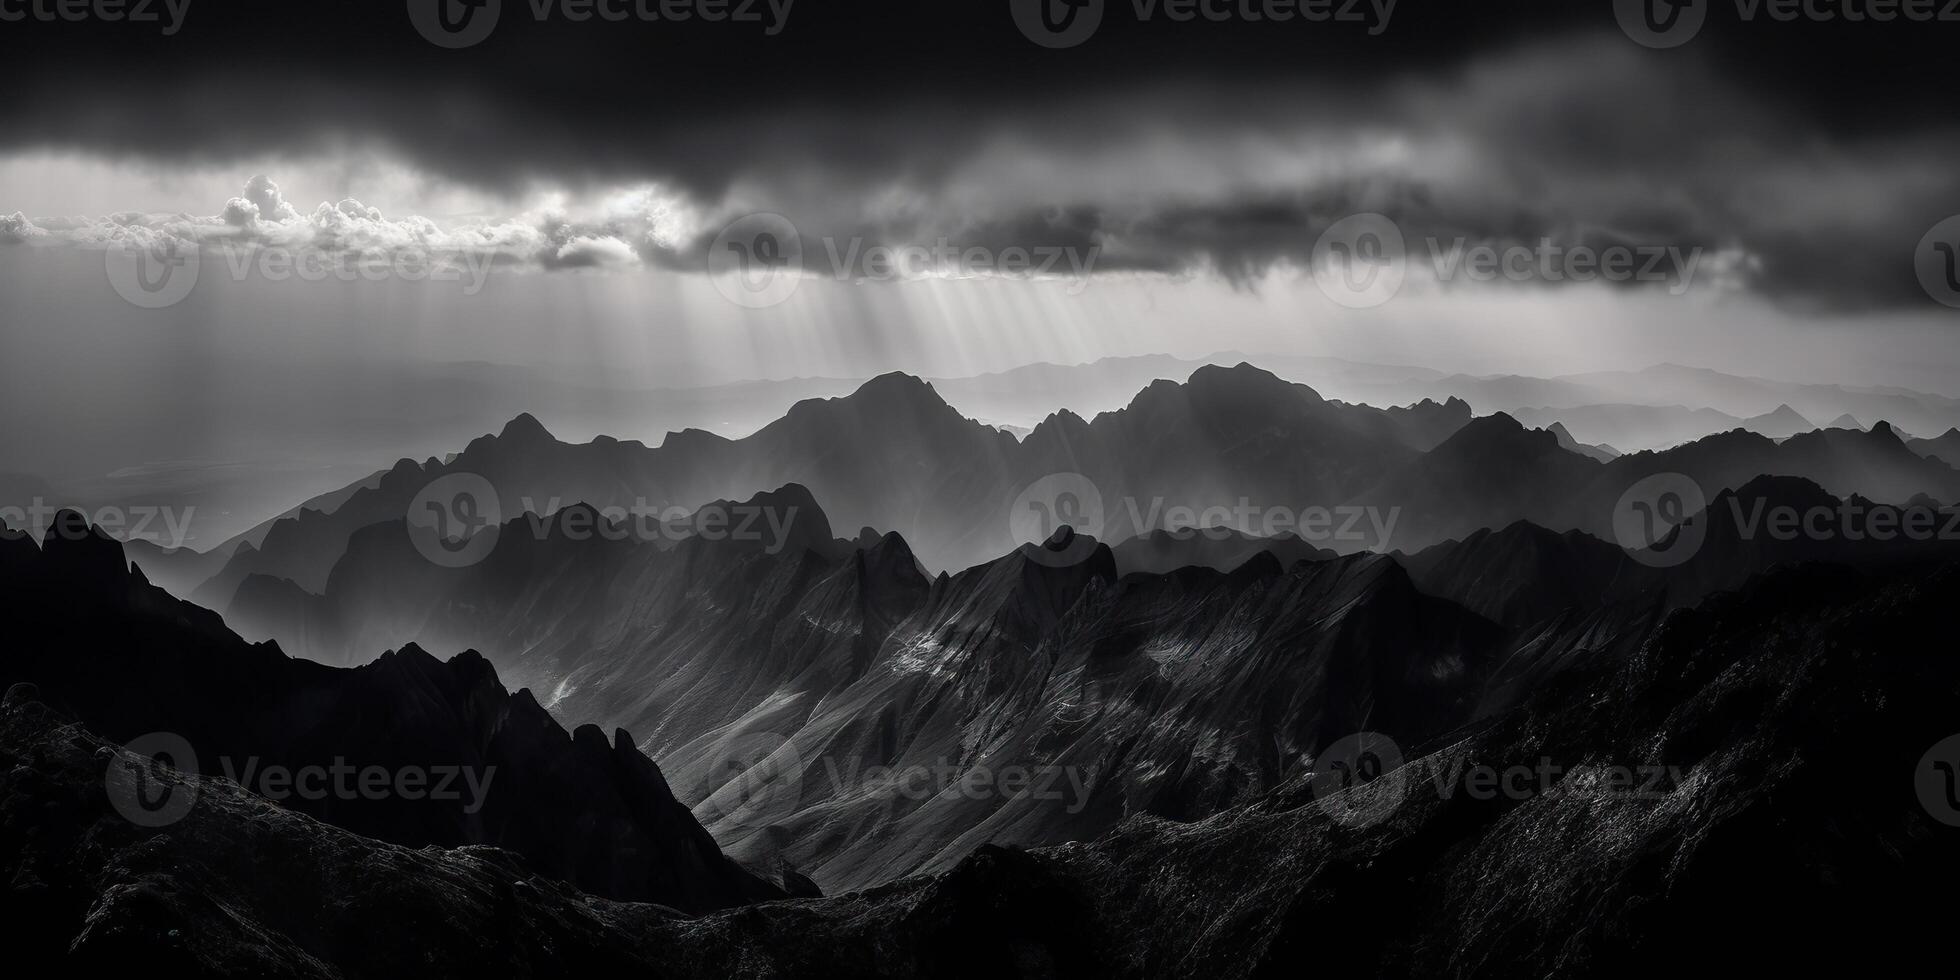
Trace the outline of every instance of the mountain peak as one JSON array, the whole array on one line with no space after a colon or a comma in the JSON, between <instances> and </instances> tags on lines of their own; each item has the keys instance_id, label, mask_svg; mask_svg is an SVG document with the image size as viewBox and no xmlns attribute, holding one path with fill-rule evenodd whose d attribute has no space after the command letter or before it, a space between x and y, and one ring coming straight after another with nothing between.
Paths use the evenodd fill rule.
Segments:
<instances>
[{"instance_id":1,"label":"mountain peak","mask_svg":"<svg viewBox=\"0 0 1960 980\"><path fill-rule=\"evenodd\" d=\"M762 543L773 550L798 547L827 554L834 542L828 516L809 489L802 484L791 482L771 491L760 491L744 501L717 500L703 506L684 521L698 535Z\"/></svg>"},{"instance_id":2,"label":"mountain peak","mask_svg":"<svg viewBox=\"0 0 1960 980\"><path fill-rule=\"evenodd\" d=\"M516 416L505 425L498 436L500 441L508 440L521 442L554 441L553 437L537 418L527 411Z\"/></svg>"},{"instance_id":3,"label":"mountain peak","mask_svg":"<svg viewBox=\"0 0 1960 980\"><path fill-rule=\"evenodd\" d=\"M919 377L896 371L877 376L867 381L852 393L851 398L866 398L882 402L888 399L903 402L910 402L923 399L938 402L944 402L930 383Z\"/></svg>"},{"instance_id":4,"label":"mountain peak","mask_svg":"<svg viewBox=\"0 0 1960 980\"><path fill-rule=\"evenodd\" d=\"M1762 500L1773 506L1783 506L1800 513L1816 509L1834 509L1841 500L1812 480L1798 476L1764 474L1753 478L1739 487L1720 491L1705 509L1715 520L1732 521L1743 511L1730 507L1716 505L1732 499L1741 501Z\"/></svg>"},{"instance_id":5,"label":"mountain peak","mask_svg":"<svg viewBox=\"0 0 1960 980\"><path fill-rule=\"evenodd\" d=\"M1473 418L1448 440L1452 442L1461 440L1466 442L1513 437L1517 434L1537 431L1555 441L1557 436L1541 430L1530 430L1508 413L1496 412L1490 415Z\"/></svg>"},{"instance_id":6,"label":"mountain peak","mask_svg":"<svg viewBox=\"0 0 1960 980\"><path fill-rule=\"evenodd\" d=\"M101 528L90 523L82 513L64 508L55 514L42 539L41 554L50 566L67 570L78 577L101 583L118 581L126 576L129 566L121 544Z\"/></svg>"},{"instance_id":7,"label":"mountain peak","mask_svg":"<svg viewBox=\"0 0 1960 980\"><path fill-rule=\"evenodd\" d=\"M1078 535L1074 528L1069 525L1061 525L1042 545L1044 550L1052 552L1060 552L1069 548L1075 541Z\"/></svg>"},{"instance_id":8,"label":"mountain peak","mask_svg":"<svg viewBox=\"0 0 1960 980\"><path fill-rule=\"evenodd\" d=\"M1194 390L1224 389L1241 391L1260 388L1298 388L1310 393L1314 401L1324 400L1319 394L1307 386L1288 381L1269 371L1244 360L1230 367L1214 364L1199 366L1189 377L1185 385Z\"/></svg>"}]
</instances>

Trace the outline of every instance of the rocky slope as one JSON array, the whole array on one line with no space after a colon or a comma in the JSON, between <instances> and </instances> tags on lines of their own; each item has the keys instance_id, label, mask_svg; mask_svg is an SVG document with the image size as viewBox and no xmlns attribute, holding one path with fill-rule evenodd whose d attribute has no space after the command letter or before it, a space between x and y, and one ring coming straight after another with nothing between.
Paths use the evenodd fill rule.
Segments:
<instances>
[{"instance_id":1,"label":"rocky slope","mask_svg":"<svg viewBox=\"0 0 1960 980\"><path fill-rule=\"evenodd\" d=\"M358 668L340 669L288 657L275 646L245 644L210 612L170 597L128 567L116 542L64 513L41 547L19 533L0 534L0 611L14 632L0 666L0 683L32 683L46 702L118 743L148 735L189 749L206 775L223 774L285 799L289 806L358 833L411 846L493 844L521 853L539 870L600 894L701 911L782 895L781 889L736 867L675 798L660 770L635 748L631 736L586 725L569 733L525 691L508 694L488 661L471 652L443 662L410 645Z\"/></svg>"},{"instance_id":2,"label":"rocky slope","mask_svg":"<svg viewBox=\"0 0 1960 980\"><path fill-rule=\"evenodd\" d=\"M557 521L505 532L485 562L461 570L431 567L385 525L359 534L303 633L341 642L301 648L312 656L345 657L394 636L441 650L482 649L504 675L543 694L554 713L634 731L724 848L758 867L787 858L827 890L866 886L917 871L943 868L981 841L1036 845L1091 837L1133 813L1195 820L1241 803L1285 779L1342 730L1365 719L1395 737L1420 740L1497 711L1593 652L1640 643L1660 614L1746 582L1781 563L1830 560L1875 570L1955 557L1955 543L1779 540L1738 523L1761 511L1834 507L1840 502L1803 480L1763 478L1710 504L1698 553L1679 567L1656 568L1594 537L1521 523L1410 555L1329 557L1283 565L1263 548L1224 572L1194 567L1119 575L1117 554L1084 536L1065 536L956 575L927 579L901 536L866 534L854 547L835 540L809 492L792 486L743 504L803 516L791 546L691 537L655 542L569 536ZM1003 772L1018 782L1003 793L994 786Z\"/></svg>"},{"instance_id":3,"label":"rocky slope","mask_svg":"<svg viewBox=\"0 0 1960 980\"><path fill-rule=\"evenodd\" d=\"M1924 642L1946 630L1960 569L1886 578L1815 566L1783 573L1673 617L1647 642L1575 664L1503 712L1431 743L1375 748L1411 760L1362 782L1333 779L1351 759L1327 750L1306 771L1257 799L1196 823L1136 816L1096 841L1030 851L981 846L943 872L841 897L780 902L688 920L592 898L531 878L514 860L481 849L412 851L365 841L207 780L192 816L159 832L134 829L110 811L101 786L114 752L14 691L0 714L0 855L12 882L3 911L24 928L13 951L24 962L100 968L164 964L204 972L379 976L410 966L443 974L496 967L521 973L626 972L657 977L951 977L1634 976L1680 960L1714 972L1894 972L1917 968L1952 912L1946 885L1960 865L1960 813L1936 766L1960 710L1960 663Z\"/></svg>"},{"instance_id":4,"label":"rocky slope","mask_svg":"<svg viewBox=\"0 0 1960 980\"><path fill-rule=\"evenodd\" d=\"M506 530L483 563L451 570L420 562L398 528L378 527L357 535L325 598L309 599L261 578L249 580L233 617L306 615L304 654L339 660L389 636L441 650L482 649L512 681L541 692L553 713L634 731L724 848L758 867L787 858L827 889L864 886L956 860L980 840L1036 845L1093 836L1132 812L1191 818L1217 812L1278 784L1333 733L1365 717L1400 736L1424 738L1472 716L1483 671L1502 643L1498 627L1447 602L1421 595L1397 563L1376 555L1282 564L1262 549L1227 574L1197 568L1120 577L1111 549L1072 531L956 575L926 579L903 537L869 535L856 548L835 541L809 492L793 486L742 504L799 517L788 545L697 537L651 542L568 535L563 521Z\"/></svg>"}]
</instances>

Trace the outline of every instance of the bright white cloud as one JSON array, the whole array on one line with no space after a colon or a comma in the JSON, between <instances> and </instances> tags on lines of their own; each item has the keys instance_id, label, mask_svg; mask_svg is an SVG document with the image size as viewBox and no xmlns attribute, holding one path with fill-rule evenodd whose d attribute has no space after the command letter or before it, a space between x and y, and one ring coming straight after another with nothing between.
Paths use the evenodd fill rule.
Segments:
<instances>
[{"instance_id":1,"label":"bright white cloud","mask_svg":"<svg viewBox=\"0 0 1960 980\"><path fill-rule=\"evenodd\" d=\"M0 242L17 244L48 236L47 232L36 225L21 212L17 211L10 215L0 215Z\"/></svg>"},{"instance_id":2,"label":"bright white cloud","mask_svg":"<svg viewBox=\"0 0 1960 980\"><path fill-rule=\"evenodd\" d=\"M409 253L435 257L489 258L499 265L536 268L627 267L648 263L671 266L695 223L690 213L654 186L639 187L613 196L589 214L574 218L564 209L457 220L446 225L420 215L393 217L355 198L323 203L304 213L287 200L274 180L257 174L215 214L122 212L100 217L30 218L20 212L0 218L0 242L99 248L268 248L317 252L335 258Z\"/></svg>"}]
</instances>

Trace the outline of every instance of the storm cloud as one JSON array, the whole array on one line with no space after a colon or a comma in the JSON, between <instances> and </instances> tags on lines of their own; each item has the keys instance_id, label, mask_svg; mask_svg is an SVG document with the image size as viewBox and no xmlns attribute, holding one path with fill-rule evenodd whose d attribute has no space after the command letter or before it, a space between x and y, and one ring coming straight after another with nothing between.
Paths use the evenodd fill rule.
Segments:
<instances>
[{"instance_id":1,"label":"storm cloud","mask_svg":"<svg viewBox=\"0 0 1960 980\"><path fill-rule=\"evenodd\" d=\"M283 11L201 0L177 35L158 43L133 25L16 24L19 94L0 109L0 145L16 151L67 150L174 166L266 154L384 152L436 180L511 196L545 186L606 205L580 214L513 211L459 222L382 214L357 201L275 202L249 187L230 203L129 201L127 213L78 220L36 213L33 200L0 200L21 221L0 227L5 242L24 242L33 230L85 244L157 231L198 232L204 240L306 241L324 248L474 248L547 269L648 265L696 271L725 222L758 210L786 215L809 244L803 258L880 245L1093 250L1097 273L1207 274L1250 285L1276 264L1305 265L1321 232L1355 212L1389 216L1411 241L1516 247L1667 248L1721 255L1732 280L1785 305L1843 310L1927 305L1912 272L1913 250L1931 224L1960 210L1959 130L1924 65L1899 54L1938 48L1960 24L1802 25L1727 22L1719 5L1704 35L1678 50L1649 51L1618 31L1607 3L1400 4L1379 34L1350 23L1144 22L1130 3L1108 4L1100 32L1079 47L1050 51L1019 35L1004 3L799 5L776 37L752 24L534 21L531 5L509 3L494 34L477 46L447 51L421 39L398 4ZM154 78L145 41L169 45L173 70Z\"/></svg>"}]
</instances>

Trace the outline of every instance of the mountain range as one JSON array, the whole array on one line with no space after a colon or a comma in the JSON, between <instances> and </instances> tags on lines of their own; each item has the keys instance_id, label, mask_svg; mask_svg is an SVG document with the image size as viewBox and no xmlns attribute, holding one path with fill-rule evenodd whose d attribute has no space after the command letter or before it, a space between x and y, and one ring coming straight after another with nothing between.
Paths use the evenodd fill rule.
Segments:
<instances>
[{"instance_id":1,"label":"mountain range","mask_svg":"<svg viewBox=\"0 0 1960 980\"><path fill-rule=\"evenodd\" d=\"M401 365L379 380L337 380L339 372L295 371L292 365L255 362L238 370L254 379L250 388L282 403L271 419L288 437L334 448L330 460L293 460L286 445L184 443L180 434L148 425L84 446L51 446L41 492L8 492L29 485L0 479L0 508L38 497L91 512L105 505L168 505L197 512L185 545L205 554L289 509L291 501L328 492L373 471L377 459L441 457L480 431L484 421L530 412L575 442L605 435L657 444L665 433L697 429L737 440L770 424L798 401L846 396L870 379L838 377L763 379L690 386L686 378L668 378L662 387L640 388L490 364ZM1664 449L1739 427L1780 439L1800 427L1793 418L1888 420L1903 433L1941 433L1960 425L1960 399L1899 388L1799 384L1666 364L1630 371L1549 377L1451 374L1422 367L1227 351L1190 359L1159 355L1110 357L1080 364L1033 364L987 375L929 378L936 391L961 414L1022 437L1058 410L1088 418L1123 407L1154 381L1185 379L1201 366L1258 363L1283 378L1349 404L1403 405L1460 398L1478 414L1505 412L1538 429L1562 422L1577 442L1627 452ZM233 405L214 389L203 412L212 418L269 411L262 401ZM45 456L24 443L10 457L30 467Z\"/></svg>"},{"instance_id":2,"label":"mountain range","mask_svg":"<svg viewBox=\"0 0 1960 980\"><path fill-rule=\"evenodd\" d=\"M895 374L877 379L845 397L802 402L752 436L736 441L693 430L675 433L657 447L603 438L575 446L555 439L531 416L522 416L444 460L400 461L393 468L224 545L216 572L213 554L148 552L153 575L206 606L225 612L244 579L265 574L317 595L354 534L365 526L403 518L422 489L453 473L481 477L494 491L501 515L549 512L579 502L604 511L673 512L787 483L806 485L840 527L879 527L901 533L929 569L953 571L981 563L1053 531L1058 514L1030 521L1028 495L1057 473L1091 487L1100 512L1071 522L1113 543L1158 530L1219 526L1263 537L1306 531L1285 526L1320 507L1347 517L1305 543L1336 552L1419 548L1521 520L1610 538L1614 507L1642 477L1675 471L1697 482L1706 498L1766 473L1809 478L1831 492L1901 505L1919 497L1960 501L1960 472L1910 449L1885 422L1867 432L1821 430L1775 439L1741 430L1665 450L1622 454L1530 428L1503 413L1473 420L1468 404L1427 402L1386 410L1334 401L1250 365L1200 368L1186 383L1153 382L1121 409L1088 419L1057 412L1022 439L961 416L925 382Z\"/></svg>"},{"instance_id":3,"label":"mountain range","mask_svg":"<svg viewBox=\"0 0 1960 980\"><path fill-rule=\"evenodd\" d=\"M1960 854L1939 802L1906 789L1923 750L1949 736L1960 673L1920 642L1945 622L1960 570L1883 576L1812 566L1781 571L1670 620L1647 640L1620 646L1585 645L1502 710L1423 745L1369 744L1393 761L1354 780L1336 748L1264 794L1196 822L1136 816L1096 840L1030 850L983 844L941 871L838 897L787 900L697 917L582 894L491 848L414 849L360 837L217 779L160 769L159 778L199 796L189 818L161 828L137 827L112 809L101 771L123 756L17 683L0 705L0 839L13 879L0 910L19 926L12 952L21 963L309 976L393 976L406 956L432 971L637 972L660 977L755 975L921 976L1270 977L1324 970L1371 976L1434 974L1633 975L1651 968L1646 952L1687 947L1711 970L1909 969L1923 960L1911 944L1779 941L1794 931L1813 936L1936 935L1946 907L1936 900Z\"/></svg>"},{"instance_id":4,"label":"mountain range","mask_svg":"<svg viewBox=\"0 0 1960 980\"><path fill-rule=\"evenodd\" d=\"M1859 531L1908 525L1904 512L1857 500L1857 524L1831 540L1771 535L1763 515L1841 512L1845 503L1802 478L1762 477L1718 497L1684 523L1701 542L1688 561L1668 564L1578 531L1555 532L1523 521L1409 554L1343 556L1240 535L1161 532L1111 548L1070 531L954 575L929 576L897 533L837 539L810 491L795 484L732 506L781 515L785 542L576 534L604 517L582 508L508 524L483 562L451 570L424 561L398 524L364 529L317 598L268 576L248 578L230 617L242 626L290 637L293 651L324 662L356 662L386 636L440 650L480 650L512 681L542 693L553 713L644 733L640 748L662 761L682 796L733 855L756 866L788 859L828 890L857 888L957 862L979 839L1032 846L1093 837L1135 813L1197 820L1268 791L1312 757L1314 747L1362 724L1415 743L1504 708L1525 683L1601 646L1637 646L1661 616L1789 563L1836 563L1878 572L1960 558L1953 536L1878 540ZM948 790L972 774L1047 768L1059 797L978 802ZM930 792L908 796L893 773L931 773ZM1927 528L1953 524L1953 514L1921 509Z\"/></svg>"}]
</instances>

